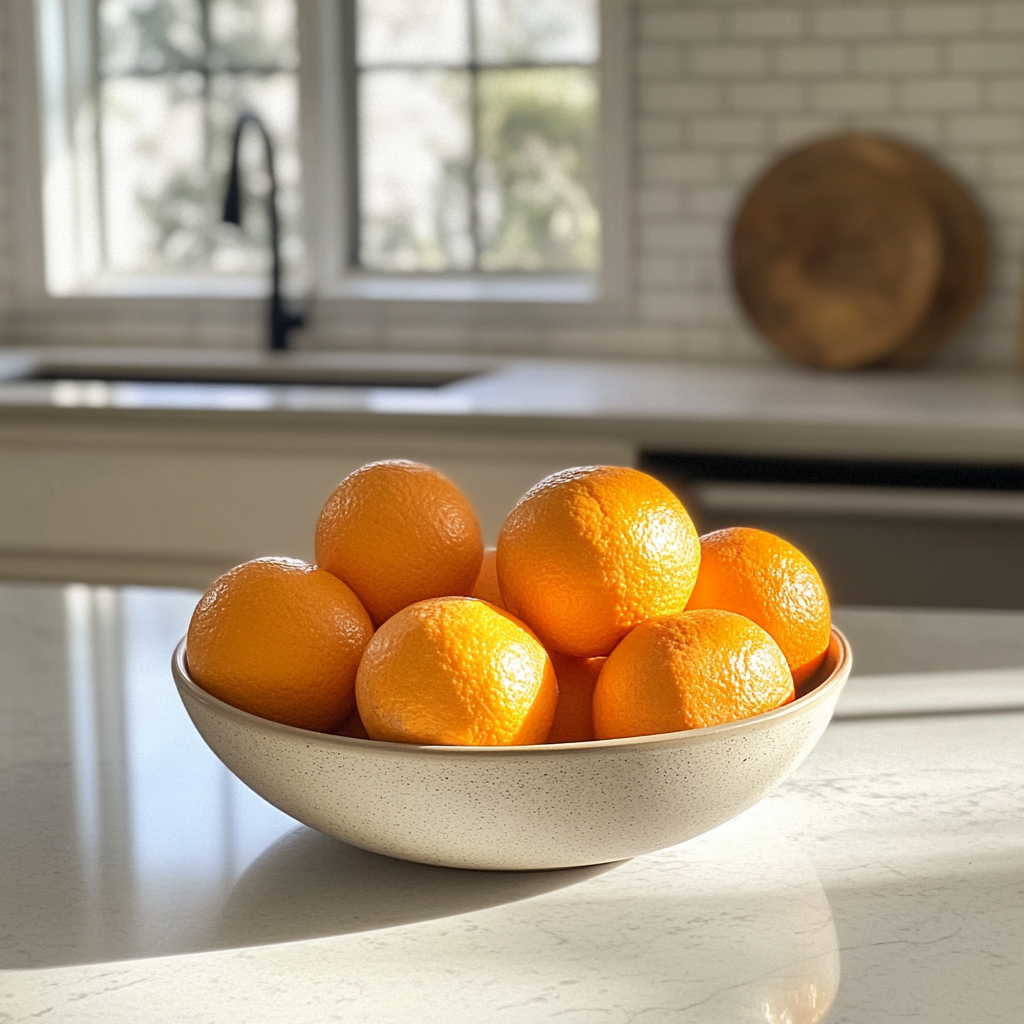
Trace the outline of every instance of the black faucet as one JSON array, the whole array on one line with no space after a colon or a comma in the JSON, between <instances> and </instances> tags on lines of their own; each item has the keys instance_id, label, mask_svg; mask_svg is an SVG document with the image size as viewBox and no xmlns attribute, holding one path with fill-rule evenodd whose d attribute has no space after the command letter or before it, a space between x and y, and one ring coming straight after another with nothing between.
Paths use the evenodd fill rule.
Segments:
<instances>
[{"instance_id":1,"label":"black faucet","mask_svg":"<svg viewBox=\"0 0 1024 1024\"><path fill-rule=\"evenodd\" d=\"M223 221L241 226L241 196L239 154L241 136L246 125L251 123L258 129L263 139L270 186L267 200L272 258L269 318L269 347L271 351L286 351L289 347L288 337L290 330L303 326L305 316L286 310L281 293L281 270L280 237L277 196L277 182L275 170L273 145L269 132L261 119L254 112L243 112L239 118L235 128L232 143L230 168L224 202Z\"/></svg>"}]
</instances>

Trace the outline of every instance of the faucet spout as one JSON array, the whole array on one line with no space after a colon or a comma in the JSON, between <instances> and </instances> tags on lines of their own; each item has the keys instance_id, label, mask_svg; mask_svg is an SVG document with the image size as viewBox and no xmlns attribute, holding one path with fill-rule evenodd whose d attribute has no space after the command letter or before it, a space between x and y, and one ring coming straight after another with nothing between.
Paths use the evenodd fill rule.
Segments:
<instances>
[{"instance_id":1,"label":"faucet spout","mask_svg":"<svg viewBox=\"0 0 1024 1024\"><path fill-rule=\"evenodd\" d=\"M281 279L282 273L276 175L273 143L268 130L262 120L254 112L246 111L241 114L235 126L231 148L231 158L223 209L223 221L241 226L242 209L239 153L241 138L247 125L252 124L259 132L263 140L267 170L270 184L267 199L271 252L271 289L268 324L268 343L271 351L286 351L289 347L289 334L291 330L303 326L305 317L301 314L289 311L286 307L281 292Z\"/></svg>"}]
</instances>

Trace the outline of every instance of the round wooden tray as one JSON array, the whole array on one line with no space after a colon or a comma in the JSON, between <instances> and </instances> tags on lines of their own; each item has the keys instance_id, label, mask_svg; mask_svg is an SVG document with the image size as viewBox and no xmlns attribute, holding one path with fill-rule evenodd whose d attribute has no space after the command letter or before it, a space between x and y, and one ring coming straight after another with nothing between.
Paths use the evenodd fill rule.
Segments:
<instances>
[{"instance_id":1,"label":"round wooden tray","mask_svg":"<svg viewBox=\"0 0 1024 1024\"><path fill-rule=\"evenodd\" d=\"M991 263L991 245L987 223L979 207L963 184L923 152L909 145L885 138L884 143L932 207L943 237L943 267L933 301L925 317L897 351L883 362L890 366L912 366L924 360L963 325L978 303L985 289Z\"/></svg>"},{"instance_id":2,"label":"round wooden tray","mask_svg":"<svg viewBox=\"0 0 1024 1024\"><path fill-rule=\"evenodd\" d=\"M732 271L739 299L759 332L786 356L805 365L834 369L850 369L873 365L909 365L925 357L964 321L982 291L988 264L988 244L984 221L965 189L919 150L891 139L875 135L849 134L818 141L782 157L752 188L735 221L732 236Z\"/></svg>"}]
</instances>

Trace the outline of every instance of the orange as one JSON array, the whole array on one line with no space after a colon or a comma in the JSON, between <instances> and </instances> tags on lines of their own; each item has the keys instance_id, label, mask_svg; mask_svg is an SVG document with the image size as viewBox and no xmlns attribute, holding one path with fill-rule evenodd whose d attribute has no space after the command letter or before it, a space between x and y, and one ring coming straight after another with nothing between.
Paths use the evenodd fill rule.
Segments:
<instances>
[{"instance_id":1,"label":"orange","mask_svg":"<svg viewBox=\"0 0 1024 1024\"><path fill-rule=\"evenodd\" d=\"M595 689L593 709L595 734L599 739L671 732L720 724L756 715L794 699L794 682L783 653L765 630L741 615L721 610L698 610L646 622L630 633L609 656L601 672Z\"/></svg>"},{"instance_id":2,"label":"orange","mask_svg":"<svg viewBox=\"0 0 1024 1024\"><path fill-rule=\"evenodd\" d=\"M546 743L558 743L594 740L593 709L593 694L598 677L606 659L602 657L590 658L574 658L553 653L551 657L555 670L558 687L558 698L553 723L546 739Z\"/></svg>"},{"instance_id":3,"label":"orange","mask_svg":"<svg viewBox=\"0 0 1024 1024\"><path fill-rule=\"evenodd\" d=\"M787 658L797 686L811 676L824 659L830 641L831 625L829 601L821 578L809 560L791 544L768 532L746 527L733 527L708 534L701 538L701 567L688 609L717 608L742 614L761 626L774 638Z\"/></svg>"},{"instance_id":4,"label":"orange","mask_svg":"<svg viewBox=\"0 0 1024 1024\"><path fill-rule=\"evenodd\" d=\"M505 607L498 582L496 570L496 548L488 547L484 551L483 560L478 577L468 596L474 597L485 600L499 608Z\"/></svg>"},{"instance_id":5,"label":"orange","mask_svg":"<svg viewBox=\"0 0 1024 1024\"><path fill-rule=\"evenodd\" d=\"M354 710L351 714L337 731L338 735L354 738L368 739L369 736L359 714L358 710Z\"/></svg>"},{"instance_id":6,"label":"orange","mask_svg":"<svg viewBox=\"0 0 1024 1024\"><path fill-rule=\"evenodd\" d=\"M557 698L557 683L551 661L535 636L511 615L483 601L465 597L444 597L415 603L393 616L380 628L366 650L358 671L356 693L359 712L370 738L404 743L483 746L543 743L550 728Z\"/></svg>"},{"instance_id":7,"label":"orange","mask_svg":"<svg viewBox=\"0 0 1024 1024\"><path fill-rule=\"evenodd\" d=\"M187 662L192 679L214 696L242 710L281 723L322 732L334 732L354 710L354 683L360 658L374 631L368 615L351 589L331 574L296 559L262 558L242 564L221 576L203 596L194 611L187 633Z\"/></svg>"},{"instance_id":8,"label":"orange","mask_svg":"<svg viewBox=\"0 0 1024 1024\"><path fill-rule=\"evenodd\" d=\"M410 603L432 597L467 594L477 578L483 557L482 537L476 515L464 495L452 482L432 468L411 461L397 460L367 464L346 477L327 499L316 526L315 543L317 565L344 581L357 594L377 626Z\"/></svg>"},{"instance_id":9,"label":"orange","mask_svg":"<svg viewBox=\"0 0 1024 1024\"><path fill-rule=\"evenodd\" d=\"M543 479L523 496L504 522L497 545L497 573L506 608L533 628L547 647L564 654L585 657L607 655L630 629L651 618L683 612L696 579L701 552L697 533L683 505L668 488L647 474L625 467L593 466L568 469Z\"/></svg>"}]
</instances>

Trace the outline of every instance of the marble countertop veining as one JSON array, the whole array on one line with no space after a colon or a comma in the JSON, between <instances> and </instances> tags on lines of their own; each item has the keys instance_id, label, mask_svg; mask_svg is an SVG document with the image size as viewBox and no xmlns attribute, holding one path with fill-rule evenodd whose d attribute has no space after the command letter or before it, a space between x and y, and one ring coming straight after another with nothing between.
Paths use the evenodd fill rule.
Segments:
<instances>
[{"instance_id":1,"label":"marble countertop veining","mask_svg":"<svg viewBox=\"0 0 1024 1024\"><path fill-rule=\"evenodd\" d=\"M83 418L103 422L161 418L288 424L381 424L420 427L615 436L642 448L863 457L1024 461L1024 377L1013 371L868 371L844 374L817 372L794 367L584 359L513 358L389 353L295 353L278 360L261 353L201 353L118 350L0 350L0 421ZM259 377L282 367L366 371L375 368L384 376L410 367L466 375L438 387L333 387L259 382L241 383L23 379L48 361L60 365L132 366L184 366L201 377L203 366L235 367Z\"/></svg>"},{"instance_id":2,"label":"marble countertop veining","mask_svg":"<svg viewBox=\"0 0 1024 1024\"><path fill-rule=\"evenodd\" d=\"M531 874L467 872L404 863L354 849L296 825L238 783L201 743L178 701L168 672L168 653L187 623L197 593L172 589L3 584L0 598L0 1021L134 1022L358 1022L362 1024L476 1024L480 1022L854 1024L1019 1022L1024 990L1024 613L838 609L837 616L855 650L855 672L834 721L806 762L769 798L728 824L689 843L620 864ZM971 687L994 673L999 679L972 702Z\"/></svg>"}]
</instances>

